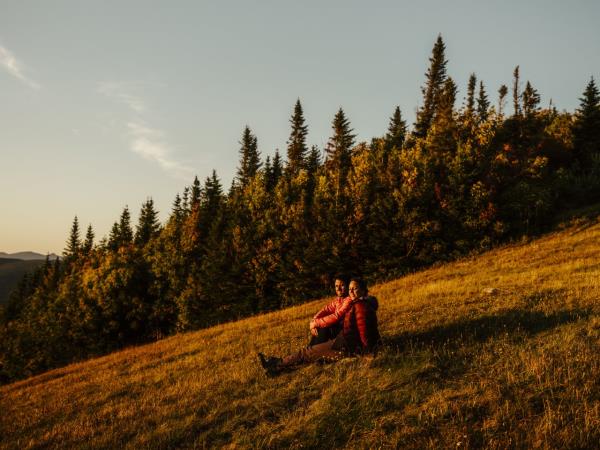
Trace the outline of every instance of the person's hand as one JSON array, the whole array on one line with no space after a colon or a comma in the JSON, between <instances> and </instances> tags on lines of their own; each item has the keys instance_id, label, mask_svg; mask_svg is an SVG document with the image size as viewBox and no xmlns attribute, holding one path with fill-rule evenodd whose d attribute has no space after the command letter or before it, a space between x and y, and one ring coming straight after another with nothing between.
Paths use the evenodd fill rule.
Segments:
<instances>
[{"instance_id":1,"label":"person's hand","mask_svg":"<svg viewBox=\"0 0 600 450\"><path fill-rule=\"evenodd\" d=\"M313 318L310 322L310 331L311 335L316 336L318 335L318 330L315 323L314 319Z\"/></svg>"}]
</instances>

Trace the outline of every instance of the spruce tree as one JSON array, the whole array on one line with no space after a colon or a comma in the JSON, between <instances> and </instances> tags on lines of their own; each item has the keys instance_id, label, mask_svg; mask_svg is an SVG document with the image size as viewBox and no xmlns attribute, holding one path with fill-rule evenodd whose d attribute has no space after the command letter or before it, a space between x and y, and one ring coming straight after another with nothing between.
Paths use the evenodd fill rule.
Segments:
<instances>
[{"instance_id":1,"label":"spruce tree","mask_svg":"<svg viewBox=\"0 0 600 450\"><path fill-rule=\"evenodd\" d=\"M119 223L115 222L112 227L108 238L107 246L110 250L115 251L120 247L120 232Z\"/></svg>"},{"instance_id":2,"label":"spruce tree","mask_svg":"<svg viewBox=\"0 0 600 450\"><path fill-rule=\"evenodd\" d=\"M522 99L523 111L526 117L533 115L539 108L540 100L540 96L536 89L535 90L528 80L522 94Z\"/></svg>"},{"instance_id":3,"label":"spruce tree","mask_svg":"<svg viewBox=\"0 0 600 450\"><path fill-rule=\"evenodd\" d=\"M200 183L197 176L195 176L192 186L191 190L190 199L190 209L193 209L198 206L200 202L201 192L201 188Z\"/></svg>"},{"instance_id":4,"label":"spruce tree","mask_svg":"<svg viewBox=\"0 0 600 450\"><path fill-rule=\"evenodd\" d=\"M153 200L150 198L142 205L135 236L135 244L141 247L148 243L153 238L158 235L160 229L160 225L157 212L154 208Z\"/></svg>"},{"instance_id":5,"label":"spruce tree","mask_svg":"<svg viewBox=\"0 0 600 450\"><path fill-rule=\"evenodd\" d=\"M469 78L467 89L467 95L465 109L465 114L468 119L472 119L474 114L475 106L475 92L477 83L477 79L475 73L472 73Z\"/></svg>"},{"instance_id":6,"label":"spruce tree","mask_svg":"<svg viewBox=\"0 0 600 450\"><path fill-rule=\"evenodd\" d=\"M131 226L131 218L128 206L125 207L120 217L119 226L119 246L122 246L130 244L133 242L133 232Z\"/></svg>"},{"instance_id":7,"label":"spruce tree","mask_svg":"<svg viewBox=\"0 0 600 450\"><path fill-rule=\"evenodd\" d=\"M349 169L351 160L351 152L356 135L352 134L353 129L350 126L350 122L346 117L342 108L340 108L334 117L332 124L333 134L328 143L326 149L327 158L326 163L329 167L335 170L347 171Z\"/></svg>"},{"instance_id":8,"label":"spruce tree","mask_svg":"<svg viewBox=\"0 0 600 450\"><path fill-rule=\"evenodd\" d=\"M79 254L81 247L81 243L79 225L77 216L75 216L72 225L66 247L63 253L64 257L75 257Z\"/></svg>"},{"instance_id":9,"label":"spruce tree","mask_svg":"<svg viewBox=\"0 0 600 450\"><path fill-rule=\"evenodd\" d=\"M91 252L93 248L95 235L94 234L93 229L91 224L89 224L87 230L85 240L82 248L83 252L85 255L89 255Z\"/></svg>"},{"instance_id":10,"label":"spruce tree","mask_svg":"<svg viewBox=\"0 0 600 450\"><path fill-rule=\"evenodd\" d=\"M287 171L291 176L295 176L299 171L301 169L305 167L307 151L306 139L308 132L308 127L305 123L305 121L302 107L299 99L297 99L292 116L290 120L291 128L290 136L287 142Z\"/></svg>"},{"instance_id":11,"label":"spruce tree","mask_svg":"<svg viewBox=\"0 0 600 450\"><path fill-rule=\"evenodd\" d=\"M482 81L480 81L479 88L479 94L477 100L477 111L478 117L480 122L484 122L487 120L490 106L490 102L489 101Z\"/></svg>"},{"instance_id":12,"label":"spruce tree","mask_svg":"<svg viewBox=\"0 0 600 450\"><path fill-rule=\"evenodd\" d=\"M221 183L217 175L216 170L213 169L211 177L207 177L203 191L202 212L204 216L215 217L221 208L223 200L223 191Z\"/></svg>"},{"instance_id":13,"label":"spruce tree","mask_svg":"<svg viewBox=\"0 0 600 450\"><path fill-rule=\"evenodd\" d=\"M171 213L171 218L175 219L178 223L182 220L183 216L182 202L179 193L177 193L172 206Z\"/></svg>"},{"instance_id":14,"label":"spruce tree","mask_svg":"<svg viewBox=\"0 0 600 450\"><path fill-rule=\"evenodd\" d=\"M508 89L506 85L501 85L498 91L499 96L498 101L498 113L501 117L503 114L506 101L506 97L508 93Z\"/></svg>"},{"instance_id":15,"label":"spruce tree","mask_svg":"<svg viewBox=\"0 0 600 450\"><path fill-rule=\"evenodd\" d=\"M519 66L517 65L514 70L513 75L513 100L514 116L521 116L521 109L520 102L521 98L519 82L520 75L519 74Z\"/></svg>"},{"instance_id":16,"label":"spruce tree","mask_svg":"<svg viewBox=\"0 0 600 450\"><path fill-rule=\"evenodd\" d=\"M401 149L404 143L406 136L407 126L405 121L403 120L400 108L398 105L395 109L394 113L390 119L388 130L384 138L387 148L390 149L394 147L398 149Z\"/></svg>"},{"instance_id":17,"label":"spruce tree","mask_svg":"<svg viewBox=\"0 0 600 450\"><path fill-rule=\"evenodd\" d=\"M184 213L186 213L190 211L189 197L189 192L190 190L188 186L186 186L183 191L182 200L182 209Z\"/></svg>"},{"instance_id":18,"label":"spruce tree","mask_svg":"<svg viewBox=\"0 0 600 450\"><path fill-rule=\"evenodd\" d=\"M422 87L423 101L423 105L417 112L417 120L415 124L415 135L418 137L425 137L430 127L434 117L442 90L447 77L446 72L447 61L445 58L445 45L440 34L438 37L432 51L432 55L429 60L430 66L426 74L426 85Z\"/></svg>"},{"instance_id":19,"label":"spruce tree","mask_svg":"<svg viewBox=\"0 0 600 450\"><path fill-rule=\"evenodd\" d=\"M241 146L239 151L240 161L237 173L237 181L240 187L245 187L256 174L260 168L260 155L258 151L256 136L252 134L251 129L246 125L242 135L242 139L239 143Z\"/></svg>"},{"instance_id":20,"label":"spruce tree","mask_svg":"<svg viewBox=\"0 0 600 450\"><path fill-rule=\"evenodd\" d=\"M313 144L306 160L306 168L309 175L315 175L317 171L321 164L321 157L320 152L317 146Z\"/></svg>"},{"instance_id":21,"label":"spruce tree","mask_svg":"<svg viewBox=\"0 0 600 450\"><path fill-rule=\"evenodd\" d=\"M580 98L580 105L575 114L575 123L573 129L573 141L575 157L583 167L587 166L591 162L592 154L600 152L600 93L592 77L587 85L582 98Z\"/></svg>"},{"instance_id":22,"label":"spruce tree","mask_svg":"<svg viewBox=\"0 0 600 450\"><path fill-rule=\"evenodd\" d=\"M275 187L279 181L283 173L283 166L282 159L279 153L279 149L276 149L272 165L272 186Z\"/></svg>"}]
</instances>

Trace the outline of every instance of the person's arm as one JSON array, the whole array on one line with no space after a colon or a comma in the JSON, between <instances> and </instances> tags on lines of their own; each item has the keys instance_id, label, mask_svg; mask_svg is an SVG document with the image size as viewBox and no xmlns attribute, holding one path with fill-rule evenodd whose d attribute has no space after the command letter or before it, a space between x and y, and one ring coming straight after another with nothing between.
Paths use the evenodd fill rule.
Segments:
<instances>
[{"instance_id":1,"label":"person's arm","mask_svg":"<svg viewBox=\"0 0 600 450\"><path fill-rule=\"evenodd\" d=\"M317 318L313 319L316 328L323 328L332 326L339 322L343 318L346 313L352 306L352 301L349 296L345 298L338 300L338 304L334 311L327 315Z\"/></svg>"},{"instance_id":2,"label":"person's arm","mask_svg":"<svg viewBox=\"0 0 600 450\"><path fill-rule=\"evenodd\" d=\"M315 319L326 316L333 313L335 310L338 299L336 298L330 302L318 311L313 317L313 319Z\"/></svg>"},{"instance_id":3,"label":"person's arm","mask_svg":"<svg viewBox=\"0 0 600 450\"><path fill-rule=\"evenodd\" d=\"M359 337L364 351L367 352L372 352L377 344L377 338L378 334L377 327L377 321L374 309L368 305L366 301L360 301L355 304L355 308L354 310Z\"/></svg>"}]
</instances>

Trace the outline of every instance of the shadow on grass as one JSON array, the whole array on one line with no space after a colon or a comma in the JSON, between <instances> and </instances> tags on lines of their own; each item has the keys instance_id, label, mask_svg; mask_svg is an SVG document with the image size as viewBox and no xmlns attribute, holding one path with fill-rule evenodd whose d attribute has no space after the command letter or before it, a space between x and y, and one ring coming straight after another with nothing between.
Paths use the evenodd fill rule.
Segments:
<instances>
[{"instance_id":1,"label":"shadow on grass","mask_svg":"<svg viewBox=\"0 0 600 450\"><path fill-rule=\"evenodd\" d=\"M384 339L384 345L401 351L408 347L418 346L459 345L466 343L482 343L495 338L506 335L531 336L564 324L572 323L590 316L590 312L586 310L577 310L561 311L550 314L536 311L518 310L510 310L501 314L489 315L477 318L461 320L447 324L433 327L422 332L412 333L403 333Z\"/></svg>"}]
</instances>

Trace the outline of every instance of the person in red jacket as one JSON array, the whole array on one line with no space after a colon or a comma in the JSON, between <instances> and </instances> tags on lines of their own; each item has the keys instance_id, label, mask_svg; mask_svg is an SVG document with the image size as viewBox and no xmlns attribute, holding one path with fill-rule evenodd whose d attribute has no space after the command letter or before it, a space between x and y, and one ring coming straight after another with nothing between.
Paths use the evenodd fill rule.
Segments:
<instances>
[{"instance_id":1,"label":"person in red jacket","mask_svg":"<svg viewBox=\"0 0 600 450\"><path fill-rule=\"evenodd\" d=\"M374 353L380 342L376 312L378 305L377 301L374 297L368 296L367 284L361 278L353 278L350 282L348 307L347 311L343 314L341 330L336 337L325 342L310 346L283 358L273 357L265 357L262 353L258 353L261 364L268 374L274 375L284 370L300 365L326 359L336 359L349 355Z\"/></svg>"},{"instance_id":2,"label":"person in red jacket","mask_svg":"<svg viewBox=\"0 0 600 450\"><path fill-rule=\"evenodd\" d=\"M341 329L341 319L349 306L348 288L349 278L345 275L339 274L334 277L334 286L336 297L315 314L309 324L311 336L309 346L311 346L325 342L336 337Z\"/></svg>"}]
</instances>

